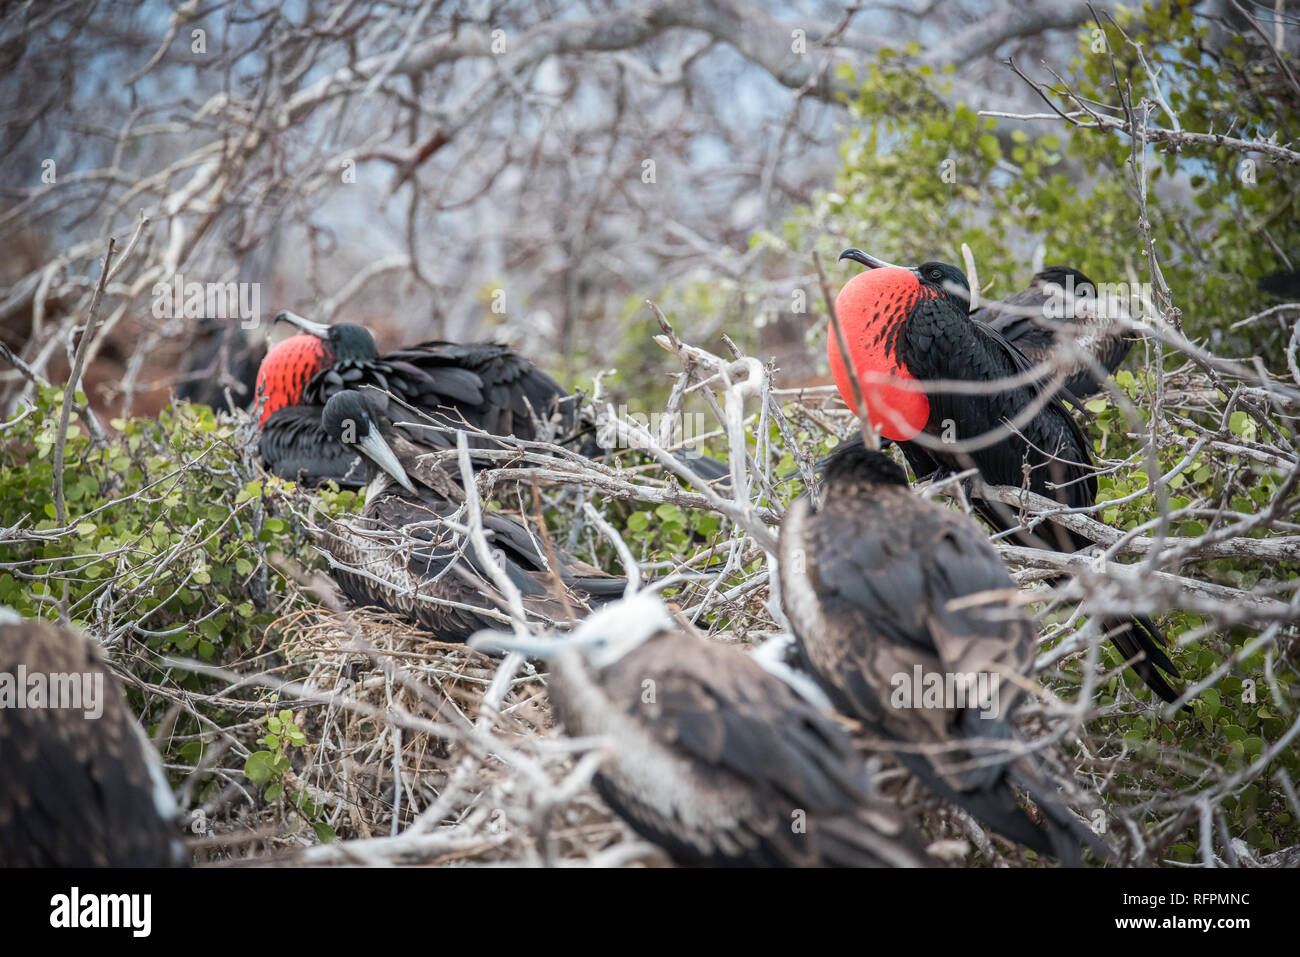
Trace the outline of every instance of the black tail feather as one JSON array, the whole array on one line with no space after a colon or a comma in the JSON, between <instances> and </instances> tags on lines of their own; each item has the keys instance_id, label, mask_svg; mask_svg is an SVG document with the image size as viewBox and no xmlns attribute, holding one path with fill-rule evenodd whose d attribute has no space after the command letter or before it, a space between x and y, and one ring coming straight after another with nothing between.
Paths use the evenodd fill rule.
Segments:
<instances>
[{"instance_id":1,"label":"black tail feather","mask_svg":"<svg viewBox=\"0 0 1300 957\"><path fill-rule=\"evenodd\" d=\"M1170 685L1160 671L1177 678L1181 675L1164 649L1167 640L1153 620L1145 615L1128 618L1105 618L1102 623L1106 632L1115 632L1112 639L1126 659L1136 659L1132 666L1140 678L1164 701L1172 703L1180 697L1180 693ZM1066 531L1063 527L1055 526L1056 542L1045 541L1035 533L1017 533L1010 540L1025 547L1055 549L1068 552L1091 546L1092 542ZM976 498L971 501L977 513L996 529L1006 531L1018 524L1005 505Z\"/></svg>"},{"instance_id":2,"label":"black tail feather","mask_svg":"<svg viewBox=\"0 0 1300 957\"><path fill-rule=\"evenodd\" d=\"M713 483L722 480L722 488L729 487L730 467L728 463L697 452L676 451L672 453L673 457L707 482Z\"/></svg>"},{"instance_id":3,"label":"black tail feather","mask_svg":"<svg viewBox=\"0 0 1300 957\"><path fill-rule=\"evenodd\" d=\"M1149 688L1163 700L1170 703L1176 702L1182 694L1168 683L1160 670L1180 679L1180 673L1167 654L1162 646L1166 640L1154 622L1146 616L1136 616L1129 619L1106 618L1102 623L1104 629L1112 634L1112 641L1125 658L1131 660L1133 669ZM1183 705L1186 710L1191 710L1189 706Z\"/></svg>"},{"instance_id":4,"label":"black tail feather","mask_svg":"<svg viewBox=\"0 0 1300 957\"><path fill-rule=\"evenodd\" d=\"M601 604L622 598L627 586L627 579L623 577L613 577L581 576L573 579L570 586L585 594L596 604Z\"/></svg>"}]
</instances>

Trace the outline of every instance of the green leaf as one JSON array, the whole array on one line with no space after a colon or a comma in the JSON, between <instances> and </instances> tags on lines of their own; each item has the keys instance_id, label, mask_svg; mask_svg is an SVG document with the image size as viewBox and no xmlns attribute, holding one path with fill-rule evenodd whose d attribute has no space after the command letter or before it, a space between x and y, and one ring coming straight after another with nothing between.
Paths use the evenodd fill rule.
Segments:
<instances>
[{"instance_id":1,"label":"green leaf","mask_svg":"<svg viewBox=\"0 0 1300 957\"><path fill-rule=\"evenodd\" d=\"M244 773L252 783L259 783L269 780L273 774L272 763L273 755L268 751L256 751L249 755L244 764Z\"/></svg>"}]
</instances>

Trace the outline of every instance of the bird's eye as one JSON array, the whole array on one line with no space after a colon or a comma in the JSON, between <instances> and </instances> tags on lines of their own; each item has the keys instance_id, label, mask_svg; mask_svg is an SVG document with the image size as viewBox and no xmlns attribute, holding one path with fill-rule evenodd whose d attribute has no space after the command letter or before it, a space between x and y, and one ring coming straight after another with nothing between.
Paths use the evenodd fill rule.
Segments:
<instances>
[{"instance_id":1,"label":"bird's eye","mask_svg":"<svg viewBox=\"0 0 1300 957\"><path fill-rule=\"evenodd\" d=\"M930 280L937 281L942 278L941 272L936 268L931 268L928 272L928 277Z\"/></svg>"}]
</instances>

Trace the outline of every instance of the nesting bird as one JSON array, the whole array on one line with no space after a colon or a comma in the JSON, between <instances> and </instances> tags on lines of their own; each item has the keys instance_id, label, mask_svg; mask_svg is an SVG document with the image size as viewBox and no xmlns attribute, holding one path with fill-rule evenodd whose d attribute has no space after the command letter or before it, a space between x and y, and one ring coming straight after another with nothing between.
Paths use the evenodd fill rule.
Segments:
<instances>
[{"instance_id":1,"label":"nesting bird","mask_svg":"<svg viewBox=\"0 0 1300 957\"><path fill-rule=\"evenodd\" d=\"M685 632L659 599L640 593L596 612L569 635L544 644L500 635L475 637L473 646L552 659L547 695L568 735L609 737L611 750L593 780L600 795L639 835L663 848L676 863L693 866L926 866L922 843L894 806L873 795L866 769L850 738L836 723L740 651Z\"/></svg>"},{"instance_id":2,"label":"nesting bird","mask_svg":"<svg viewBox=\"0 0 1300 957\"><path fill-rule=\"evenodd\" d=\"M1072 865L1080 860L1080 841L1092 841L1044 781L1014 735L1009 716L1030 675L1037 640L1033 624L1009 604L1017 586L978 525L964 515L913 495L902 469L885 454L857 444L839 449L826 464L823 504L817 510L805 496L792 503L780 527L779 564L782 602L806 665L838 710L862 722L871 732L894 744L898 759L928 786L1008 838ZM1043 814L1042 828L1017 807L1012 780L1029 789Z\"/></svg>"},{"instance_id":3,"label":"nesting bird","mask_svg":"<svg viewBox=\"0 0 1300 957\"><path fill-rule=\"evenodd\" d=\"M563 431L576 427L577 411L567 392L553 379L504 345L486 342L463 344L432 340L381 355L370 332L360 325L317 323L286 311L275 316L305 331L271 348L258 371L256 391L263 460L271 471L316 485L331 480L343 485L363 485L366 470L360 458L325 435L320 426L322 407L335 393L368 385L389 391L440 424L529 440L539 437L538 422L558 418Z\"/></svg>"},{"instance_id":4,"label":"nesting bird","mask_svg":"<svg viewBox=\"0 0 1300 957\"><path fill-rule=\"evenodd\" d=\"M428 455L429 451L397 433L388 412L389 398L382 392L343 390L332 395L321 412L321 433L364 460L367 482L366 503L358 521L332 521L324 530L322 546L336 561L330 572L348 598L360 604L384 607L429 630L443 641L461 641L477 630L500 623L484 611L501 609L503 601L483 560L465 536L463 507L466 493L459 480ZM627 582L580 561L560 549L545 548L523 521L501 513L483 512L484 533L529 612L554 621L583 616L588 606L621 595Z\"/></svg>"},{"instance_id":5,"label":"nesting bird","mask_svg":"<svg viewBox=\"0 0 1300 957\"><path fill-rule=\"evenodd\" d=\"M1095 284L1082 272L1071 267L1051 266L1036 273L1028 287L1004 300L983 303L970 314L1002 335L1036 364L1056 361L1067 337L1109 375L1113 375L1128 354L1137 338L1122 322L1128 311L1123 303L1111 297L1100 297ZM1074 398L1088 398L1101 390L1097 371L1091 363L1066 352L1060 359L1069 365L1063 387Z\"/></svg>"},{"instance_id":6,"label":"nesting bird","mask_svg":"<svg viewBox=\"0 0 1300 957\"><path fill-rule=\"evenodd\" d=\"M122 699L122 689L95 646L81 635L49 623L23 619L8 609L0 609L0 867L31 866L45 867L178 866L188 862L174 825L178 810L158 755Z\"/></svg>"},{"instance_id":7,"label":"nesting bird","mask_svg":"<svg viewBox=\"0 0 1300 957\"><path fill-rule=\"evenodd\" d=\"M965 275L953 265L932 262L913 268L892 266L853 248L840 255L868 267L845 285L834 304L850 352L846 361L834 336L827 343L831 367L841 397L853 408L851 366L859 380L871 421L884 437L897 441L918 479L974 467L988 484L1024 488L1070 509L1086 508L1096 501L1097 483L1092 446L1048 378L1033 377L1034 364L999 332L968 314L969 290ZM1103 619L1115 643L1147 685L1166 702L1180 697L1160 672L1179 675L1164 649L1165 638L1149 617ZM1046 546L1069 552L1093 546L1092 540L1053 523L1044 533L1014 532L1011 540L1030 547ZM1016 515L1002 504L974 495L971 503L991 525L1004 532L1020 526ZM925 384L939 380L976 386L968 393Z\"/></svg>"}]
</instances>

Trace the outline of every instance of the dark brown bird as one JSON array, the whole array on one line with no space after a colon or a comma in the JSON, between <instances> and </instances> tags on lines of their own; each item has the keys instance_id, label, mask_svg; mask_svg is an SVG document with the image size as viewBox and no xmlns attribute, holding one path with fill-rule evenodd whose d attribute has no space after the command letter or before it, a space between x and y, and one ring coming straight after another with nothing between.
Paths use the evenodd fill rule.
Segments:
<instances>
[{"instance_id":1,"label":"dark brown bird","mask_svg":"<svg viewBox=\"0 0 1300 957\"><path fill-rule=\"evenodd\" d=\"M782 602L807 666L836 707L895 745L899 760L935 791L1007 837L1069 865L1080 862L1080 841L1095 843L1057 798L1016 739L1008 718L1030 676L1036 645L1036 629L1008 600L1017 587L980 527L968 517L912 494L902 469L885 454L858 445L841 448L826 464L823 504L815 510L806 497L793 502L780 529L779 565ZM1044 828L1034 824L1016 803L1011 781L1028 788L1044 815Z\"/></svg>"},{"instance_id":2,"label":"dark brown bird","mask_svg":"<svg viewBox=\"0 0 1300 957\"><path fill-rule=\"evenodd\" d=\"M593 780L604 801L640 835L661 847L676 863L689 866L927 866L922 842L893 805L873 795L866 768L847 734L832 720L738 650L684 632L660 600L641 593L595 612L573 634L548 643L523 641L504 635L476 636L472 646L554 659L547 692L557 716L570 736L607 736L611 751Z\"/></svg>"},{"instance_id":3,"label":"dark brown bird","mask_svg":"<svg viewBox=\"0 0 1300 957\"><path fill-rule=\"evenodd\" d=\"M1004 337L1036 364L1054 361L1066 335L1109 375L1113 375L1127 356L1138 336L1124 325L1122 318L1127 316L1127 307L1116 298L1099 296L1096 285L1082 272L1071 267L1050 266L1036 274L1028 287L1004 300L984 303L970 313L972 319L980 320ZM1101 385L1092 364L1081 359L1070 359L1067 354L1068 369L1063 388L1076 398L1086 398L1099 393Z\"/></svg>"},{"instance_id":4,"label":"dark brown bird","mask_svg":"<svg viewBox=\"0 0 1300 957\"><path fill-rule=\"evenodd\" d=\"M321 415L321 430L334 442L363 457L370 482L360 520L334 521L324 530L322 546L336 561L330 572L347 597L358 604L384 607L423 627L444 641L462 641L475 631L501 622L485 613L506 607L479 555L463 533L465 492L459 480L428 456L429 450L396 433L388 413L389 397L375 390L345 390L330 397ZM559 550L547 550L523 522L508 515L485 511L481 517L489 545L496 551L511 582L520 590L526 610L552 622L586 614L587 605L622 595L627 579L612 576Z\"/></svg>"},{"instance_id":5,"label":"dark brown bird","mask_svg":"<svg viewBox=\"0 0 1300 957\"><path fill-rule=\"evenodd\" d=\"M0 609L0 867L140 867L179 866L188 863L173 820L179 812L158 756L124 702L121 686L92 642L75 632L44 622L23 619L8 609Z\"/></svg>"}]
</instances>

